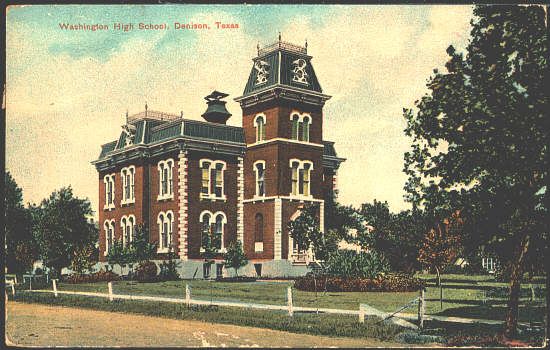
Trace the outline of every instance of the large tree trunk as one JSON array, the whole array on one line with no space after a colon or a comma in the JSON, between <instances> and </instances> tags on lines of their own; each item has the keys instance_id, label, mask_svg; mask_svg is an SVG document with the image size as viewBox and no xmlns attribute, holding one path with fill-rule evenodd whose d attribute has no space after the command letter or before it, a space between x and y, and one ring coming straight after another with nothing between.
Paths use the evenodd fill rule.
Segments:
<instances>
[{"instance_id":1,"label":"large tree trunk","mask_svg":"<svg viewBox=\"0 0 550 350\"><path fill-rule=\"evenodd\" d=\"M510 291L505 326L505 335L510 338L517 335L517 328L519 312L519 303L524 261L528 250L530 237L529 233L525 232L521 240L514 253L514 257L511 262L510 271Z\"/></svg>"}]
</instances>

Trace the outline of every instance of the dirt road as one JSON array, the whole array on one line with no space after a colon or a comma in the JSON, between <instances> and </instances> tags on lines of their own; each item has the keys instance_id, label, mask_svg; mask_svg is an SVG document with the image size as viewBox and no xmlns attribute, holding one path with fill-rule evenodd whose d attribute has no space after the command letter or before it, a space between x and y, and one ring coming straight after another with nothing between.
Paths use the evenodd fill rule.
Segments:
<instances>
[{"instance_id":1,"label":"dirt road","mask_svg":"<svg viewBox=\"0 0 550 350\"><path fill-rule=\"evenodd\" d=\"M335 338L290 333L265 329L182 320L176 320L130 314L108 312L83 309L12 302L7 303L6 339L9 345L32 346L148 346L163 347L167 346L244 347L362 347L386 347L400 345L371 339Z\"/></svg>"}]
</instances>

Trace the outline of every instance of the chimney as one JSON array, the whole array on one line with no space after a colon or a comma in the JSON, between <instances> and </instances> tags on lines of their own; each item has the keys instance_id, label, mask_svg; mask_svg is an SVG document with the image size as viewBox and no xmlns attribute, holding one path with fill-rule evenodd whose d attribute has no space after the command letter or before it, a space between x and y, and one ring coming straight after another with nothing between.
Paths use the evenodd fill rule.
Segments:
<instances>
[{"instance_id":1,"label":"chimney","mask_svg":"<svg viewBox=\"0 0 550 350\"><path fill-rule=\"evenodd\" d=\"M206 121L214 123L225 124L231 115L227 110L225 106L226 102L221 100L229 95L214 90L211 94L205 97L208 106L206 111L201 115Z\"/></svg>"}]
</instances>

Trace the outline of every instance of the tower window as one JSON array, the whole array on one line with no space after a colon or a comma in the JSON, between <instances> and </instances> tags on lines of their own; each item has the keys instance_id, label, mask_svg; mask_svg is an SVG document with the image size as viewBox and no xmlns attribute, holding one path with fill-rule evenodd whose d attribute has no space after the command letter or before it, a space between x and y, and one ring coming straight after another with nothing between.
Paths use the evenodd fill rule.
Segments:
<instances>
[{"instance_id":1,"label":"tower window","mask_svg":"<svg viewBox=\"0 0 550 350\"><path fill-rule=\"evenodd\" d=\"M311 174L311 170L313 169L313 165L311 161L304 160L306 161L296 160L294 159L290 161L291 173L291 195L298 196L298 195L305 196L311 196L311 188L310 184Z\"/></svg>"},{"instance_id":2,"label":"tower window","mask_svg":"<svg viewBox=\"0 0 550 350\"><path fill-rule=\"evenodd\" d=\"M298 140L299 136L299 116L296 114L295 113L292 117L292 139L297 140Z\"/></svg>"},{"instance_id":3,"label":"tower window","mask_svg":"<svg viewBox=\"0 0 550 350\"><path fill-rule=\"evenodd\" d=\"M303 118L302 127L302 141L309 142L309 128L310 118L306 116L306 117Z\"/></svg>"},{"instance_id":4,"label":"tower window","mask_svg":"<svg viewBox=\"0 0 550 350\"><path fill-rule=\"evenodd\" d=\"M290 116L292 126L291 131L291 139L300 141L309 142L310 140L310 128L312 121L311 116L307 113L301 113L297 111L293 111Z\"/></svg>"},{"instance_id":5,"label":"tower window","mask_svg":"<svg viewBox=\"0 0 550 350\"><path fill-rule=\"evenodd\" d=\"M265 126L266 122L265 115L261 114L260 114L255 117L254 122L256 130L256 142L263 141L265 140Z\"/></svg>"},{"instance_id":6,"label":"tower window","mask_svg":"<svg viewBox=\"0 0 550 350\"><path fill-rule=\"evenodd\" d=\"M257 161L254 166L254 168L256 175L256 196L265 196L265 161Z\"/></svg>"},{"instance_id":7,"label":"tower window","mask_svg":"<svg viewBox=\"0 0 550 350\"><path fill-rule=\"evenodd\" d=\"M200 198L210 198L225 199L224 192L224 172L226 168L226 163L220 160L216 161L207 159L201 159L199 163L201 171L201 189Z\"/></svg>"}]
</instances>

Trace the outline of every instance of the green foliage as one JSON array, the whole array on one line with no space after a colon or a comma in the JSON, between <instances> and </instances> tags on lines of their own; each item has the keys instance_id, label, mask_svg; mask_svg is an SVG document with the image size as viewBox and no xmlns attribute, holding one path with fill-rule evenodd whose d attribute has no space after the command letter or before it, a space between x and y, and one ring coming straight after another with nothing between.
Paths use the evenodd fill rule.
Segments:
<instances>
[{"instance_id":1,"label":"green foliage","mask_svg":"<svg viewBox=\"0 0 550 350\"><path fill-rule=\"evenodd\" d=\"M387 274L374 278L352 277L328 276L319 276L315 277L311 274L307 275L296 279L294 286L297 290L313 292L320 290L325 290L329 292L416 292L424 286L424 283L419 279L407 274Z\"/></svg>"},{"instance_id":2,"label":"green foliage","mask_svg":"<svg viewBox=\"0 0 550 350\"><path fill-rule=\"evenodd\" d=\"M119 265L121 270L122 275L122 269L130 260L129 254L130 254L129 250L124 246L121 240L114 239L106 257L109 264L113 266L114 265Z\"/></svg>"},{"instance_id":3,"label":"green foliage","mask_svg":"<svg viewBox=\"0 0 550 350\"><path fill-rule=\"evenodd\" d=\"M389 266L382 255L373 251L368 253L364 252L357 253L357 252L349 250L339 250L336 252L331 254L326 264L327 266L327 273L334 276L347 277L375 278L389 271Z\"/></svg>"},{"instance_id":4,"label":"green foliage","mask_svg":"<svg viewBox=\"0 0 550 350\"><path fill-rule=\"evenodd\" d=\"M402 211L396 214L390 212L388 203L375 200L373 203L363 203L358 214L363 224L358 226L356 242L365 249L370 248L383 253L393 271L400 271L408 273L412 273L420 268L418 261L418 254L421 242L427 229L427 221L425 215L418 210L412 210Z\"/></svg>"},{"instance_id":5,"label":"green foliage","mask_svg":"<svg viewBox=\"0 0 550 350\"><path fill-rule=\"evenodd\" d=\"M201 252L201 256L210 263L212 263L211 260L215 258L219 253L219 247L221 247L221 234L215 231L212 225L208 225L210 226L204 228L201 237L201 248L205 251Z\"/></svg>"},{"instance_id":6,"label":"green foliage","mask_svg":"<svg viewBox=\"0 0 550 350\"><path fill-rule=\"evenodd\" d=\"M139 263L135 271L135 280L142 282L154 282L158 280L157 275L158 270L157 266L154 262L150 261L144 261Z\"/></svg>"},{"instance_id":7,"label":"green foliage","mask_svg":"<svg viewBox=\"0 0 550 350\"><path fill-rule=\"evenodd\" d=\"M163 261L160 265L159 279L163 281L169 281L178 280L181 278L177 270L179 260L177 255L171 246L168 253L168 259Z\"/></svg>"},{"instance_id":8,"label":"green foliage","mask_svg":"<svg viewBox=\"0 0 550 350\"><path fill-rule=\"evenodd\" d=\"M33 222L32 229L34 238L38 245L40 257L46 267L51 268L54 275L59 275L62 268L70 266L74 251L88 245L94 245L98 239L98 232L94 224L89 223L86 217L93 213L88 199L79 199L73 196L72 188L68 186L52 193L49 198L43 200L39 206L31 206L31 210Z\"/></svg>"},{"instance_id":9,"label":"green foliage","mask_svg":"<svg viewBox=\"0 0 550 350\"><path fill-rule=\"evenodd\" d=\"M96 247L90 244L85 246L76 248L76 249L73 253L73 255L70 267L71 270L81 274L87 271L92 272L93 267L98 260L98 251Z\"/></svg>"},{"instance_id":10,"label":"green foliage","mask_svg":"<svg viewBox=\"0 0 550 350\"><path fill-rule=\"evenodd\" d=\"M74 284L83 283L106 282L115 281L119 280L119 276L111 271L100 270L100 271L94 273L86 274L73 274L66 277L63 282Z\"/></svg>"},{"instance_id":11,"label":"green foliage","mask_svg":"<svg viewBox=\"0 0 550 350\"><path fill-rule=\"evenodd\" d=\"M440 219L459 208L465 217L464 244L472 252L483 245L485 251L495 253L503 264L509 266L512 284L506 330L508 336L514 335L517 321L519 281L524 269L542 264L547 249L548 227L545 207L542 203L547 194L543 189L548 181L548 157L550 141L548 125L548 95L544 86L547 79L548 38L545 9L541 6L475 6L472 24L471 39L465 53L458 52L451 45L447 50L449 57L445 73L435 70L428 83L429 93L416 102L417 113L411 109L404 109L404 116L407 121L405 132L412 140L411 151L405 154L405 170L409 178L405 187L410 202L416 207L423 207L433 218Z\"/></svg>"},{"instance_id":12,"label":"green foliage","mask_svg":"<svg viewBox=\"0 0 550 350\"><path fill-rule=\"evenodd\" d=\"M318 206L314 205L310 205L302 207L300 214L296 219L289 222L288 225L289 233L300 252L304 252L308 250L312 244L315 237L320 237L319 228L319 222L317 216Z\"/></svg>"},{"instance_id":13,"label":"green foliage","mask_svg":"<svg viewBox=\"0 0 550 350\"><path fill-rule=\"evenodd\" d=\"M32 233L30 212L24 208L23 203L22 192L9 172L5 172L4 222L6 244L5 259L7 270L11 273L21 273L31 271L33 262L38 259L38 251Z\"/></svg>"},{"instance_id":14,"label":"green foliage","mask_svg":"<svg viewBox=\"0 0 550 350\"><path fill-rule=\"evenodd\" d=\"M224 266L227 267L233 268L237 277L238 275L238 269L245 266L248 262L243 250L242 243L238 240L237 240L230 243L227 249L227 251L224 255Z\"/></svg>"},{"instance_id":15,"label":"green foliage","mask_svg":"<svg viewBox=\"0 0 550 350\"><path fill-rule=\"evenodd\" d=\"M132 240L128 245L128 254L127 252L128 260L125 262L131 264L139 263L153 259L156 253L157 247L156 243L150 243L149 236L149 230L147 225L143 224L140 224L135 228Z\"/></svg>"}]
</instances>

